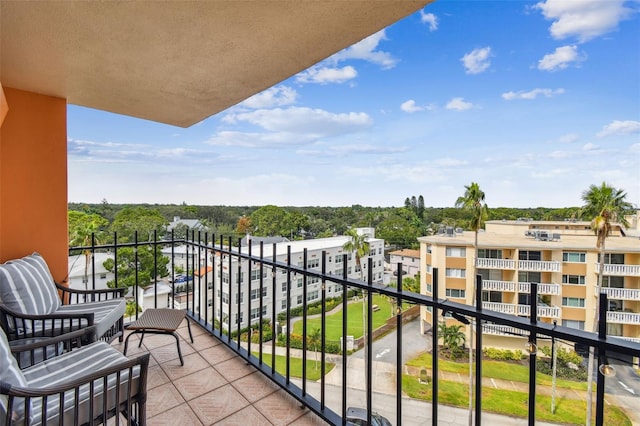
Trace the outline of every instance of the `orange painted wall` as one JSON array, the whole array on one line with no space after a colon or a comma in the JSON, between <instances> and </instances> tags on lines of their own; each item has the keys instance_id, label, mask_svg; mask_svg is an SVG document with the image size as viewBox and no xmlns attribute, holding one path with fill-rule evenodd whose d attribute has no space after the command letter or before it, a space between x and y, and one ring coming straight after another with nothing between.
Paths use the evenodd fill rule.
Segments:
<instances>
[{"instance_id":1,"label":"orange painted wall","mask_svg":"<svg viewBox=\"0 0 640 426\"><path fill-rule=\"evenodd\" d=\"M55 279L60 281L66 278L68 266L67 195L67 141L66 100L14 89L4 86L4 92L9 109L0 129L0 261L14 259L37 251L45 258Z\"/></svg>"}]
</instances>

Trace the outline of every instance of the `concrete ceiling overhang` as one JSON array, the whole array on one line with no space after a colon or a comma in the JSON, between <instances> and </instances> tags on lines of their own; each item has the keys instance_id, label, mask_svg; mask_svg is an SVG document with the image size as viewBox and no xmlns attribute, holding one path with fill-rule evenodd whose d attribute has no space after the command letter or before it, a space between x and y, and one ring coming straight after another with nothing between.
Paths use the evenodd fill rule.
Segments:
<instances>
[{"instance_id":1,"label":"concrete ceiling overhang","mask_svg":"<svg viewBox=\"0 0 640 426\"><path fill-rule=\"evenodd\" d=\"M0 81L3 86L64 98L69 103L184 127L194 124L272 86L420 9L433 0L330 0L238 1L224 0L202 1L16 1L2 0L0 4L0 26L1 44Z\"/></svg>"}]
</instances>

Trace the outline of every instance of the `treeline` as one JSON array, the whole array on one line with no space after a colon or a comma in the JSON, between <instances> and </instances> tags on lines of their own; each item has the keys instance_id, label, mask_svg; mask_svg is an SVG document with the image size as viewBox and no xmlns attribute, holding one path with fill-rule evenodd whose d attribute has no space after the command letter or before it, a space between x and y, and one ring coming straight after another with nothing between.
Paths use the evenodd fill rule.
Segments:
<instances>
[{"instance_id":1,"label":"treeline","mask_svg":"<svg viewBox=\"0 0 640 426\"><path fill-rule=\"evenodd\" d=\"M424 200L421 196L407 198L403 207L368 207L357 205L347 207L227 206L144 204L111 204L105 201L99 204L69 203L69 210L101 216L111 224L122 220L123 211L131 213L149 210L164 218L167 224L177 217L184 219L199 219L208 233L239 238L248 232L258 236L271 236L278 235L293 239L316 238L343 234L350 227L374 227L377 236L393 246L403 248L418 247L416 238L436 232L440 226L451 226L467 229L471 218L468 212L462 209L450 207L424 207ZM499 207L489 209L489 220L528 218L535 220L562 220L566 218L576 218L578 207L560 208L517 208Z\"/></svg>"}]
</instances>

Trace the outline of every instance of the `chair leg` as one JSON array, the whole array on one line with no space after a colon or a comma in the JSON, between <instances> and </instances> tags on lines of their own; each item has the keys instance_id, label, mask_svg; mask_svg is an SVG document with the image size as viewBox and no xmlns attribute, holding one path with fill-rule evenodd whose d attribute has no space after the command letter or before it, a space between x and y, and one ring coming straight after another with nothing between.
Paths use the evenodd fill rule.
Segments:
<instances>
[{"instance_id":1,"label":"chair leg","mask_svg":"<svg viewBox=\"0 0 640 426\"><path fill-rule=\"evenodd\" d=\"M141 333L141 335L138 347L141 347L145 333L144 330Z\"/></svg>"},{"instance_id":2,"label":"chair leg","mask_svg":"<svg viewBox=\"0 0 640 426\"><path fill-rule=\"evenodd\" d=\"M188 329L189 334L191 343L194 343L194 339L193 338L191 329L190 325L190 321L188 317L185 317L187 321Z\"/></svg>"},{"instance_id":3,"label":"chair leg","mask_svg":"<svg viewBox=\"0 0 640 426\"><path fill-rule=\"evenodd\" d=\"M176 340L177 345L177 349L180 361L182 366L184 366L184 363L181 351L179 337L176 333L171 333L174 337Z\"/></svg>"}]
</instances>

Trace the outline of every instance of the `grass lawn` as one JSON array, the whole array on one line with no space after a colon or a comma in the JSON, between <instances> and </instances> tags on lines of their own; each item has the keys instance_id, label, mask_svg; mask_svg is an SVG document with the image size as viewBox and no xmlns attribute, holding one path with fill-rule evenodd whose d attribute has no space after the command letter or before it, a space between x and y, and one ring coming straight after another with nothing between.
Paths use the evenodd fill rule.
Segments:
<instances>
[{"instance_id":1,"label":"grass lawn","mask_svg":"<svg viewBox=\"0 0 640 426\"><path fill-rule=\"evenodd\" d=\"M529 383L529 368L528 366L499 361L483 360L482 365L482 369L483 377ZM438 364L440 370L464 374L468 374L469 367L467 362L455 362L441 359ZM579 390L587 390L587 384L583 382L578 382L564 379L556 378L556 386L559 388L565 388ZM430 368L432 364L432 353L424 353L406 363L407 365ZM551 375L536 373L536 383L541 385L551 386L552 382Z\"/></svg>"},{"instance_id":2,"label":"grass lawn","mask_svg":"<svg viewBox=\"0 0 640 426\"><path fill-rule=\"evenodd\" d=\"M306 368L307 380L315 381L321 379L321 367L320 360L317 362L313 358L307 359ZM302 359L290 357L290 377L302 378ZM286 375L286 356L276 355L276 371L280 374L284 376ZM272 365L272 353L263 353L263 362L269 366ZM325 365L325 374L330 372L334 368L335 364L326 362ZM254 356L259 357L259 352L251 352Z\"/></svg>"},{"instance_id":3,"label":"grass lawn","mask_svg":"<svg viewBox=\"0 0 640 426\"><path fill-rule=\"evenodd\" d=\"M482 409L489 412L525 418L528 416L528 393L513 391L482 387ZM543 395L536 395L536 420L569 424L583 424L586 410L586 402L580 400L556 399L556 414L551 414L551 398ZM463 407L468 407L468 385L461 383L439 380L438 385L438 397L439 403ZM403 375L403 390L410 398L432 401L432 386L419 383L418 378L413 376ZM606 406L604 423L608 426L632 426L631 422L621 409L613 406Z\"/></svg>"},{"instance_id":4,"label":"grass lawn","mask_svg":"<svg viewBox=\"0 0 640 426\"><path fill-rule=\"evenodd\" d=\"M348 304L347 316L348 320L347 325L347 334L359 339L363 334L363 316L362 312L363 306L363 302L357 302ZM375 329L383 324L391 315L392 306L386 298L380 295L374 295L372 303L379 306L380 310L373 312L373 329ZM326 340L339 341L342 335L342 318L343 312L341 310L333 314L326 316ZM314 318L307 321L307 331L321 328L321 318ZM293 333L301 335L303 326L302 320L295 322L293 329Z\"/></svg>"}]
</instances>

